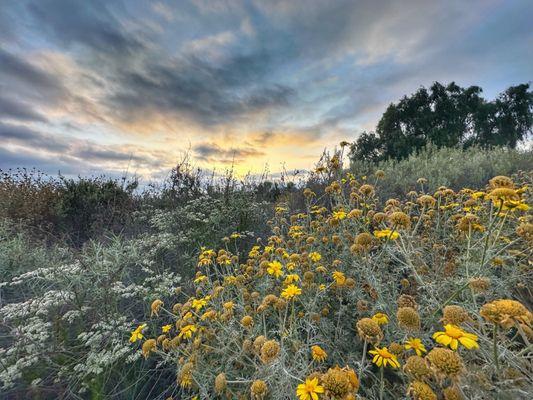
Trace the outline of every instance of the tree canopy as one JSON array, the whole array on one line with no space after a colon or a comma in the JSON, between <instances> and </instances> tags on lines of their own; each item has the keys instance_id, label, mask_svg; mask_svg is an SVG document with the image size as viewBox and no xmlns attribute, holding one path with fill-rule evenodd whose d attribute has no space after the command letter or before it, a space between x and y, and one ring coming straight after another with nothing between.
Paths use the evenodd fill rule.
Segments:
<instances>
[{"instance_id":1,"label":"tree canopy","mask_svg":"<svg viewBox=\"0 0 533 400\"><path fill-rule=\"evenodd\" d=\"M492 101L488 101L481 97L482 89L477 86L462 88L453 82L447 85L436 82L428 89L422 87L409 97L405 96L396 104L390 104L378 123L375 132L364 132L351 147L351 158L375 162L387 159L402 159L431 143L439 147L450 147L461 146L465 148L474 145L483 147L504 146L514 148L531 133L533 122L533 92L529 90L529 84L511 86Z\"/></svg>"}]
</instances>

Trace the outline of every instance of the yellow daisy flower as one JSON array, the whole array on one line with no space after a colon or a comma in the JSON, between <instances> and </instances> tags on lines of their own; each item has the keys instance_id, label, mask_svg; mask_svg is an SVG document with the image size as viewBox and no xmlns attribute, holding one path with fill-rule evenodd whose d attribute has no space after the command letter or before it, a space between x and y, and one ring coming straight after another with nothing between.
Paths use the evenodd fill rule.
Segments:
<instances>
[{"instance_id":1,"label":"yellow daisy flower","mask_svg":"<svg viewBox=\"0 0 533 400\"><path fill-rule=\"evenodd\" d=\"M301 294L301 292L302 292L300 288L293 284L291 284L284 289L281 294L282 297L288 300L292 299L297 296Z\"/></svg>"},{"instance_id":2,"label":"yellow daisy flower","mask_svg":"<svg viewBox=\"0 0 533 400\"><path fill-rule=\"evenodd\" d=\"M459 344L470 350L479 348L477 341L478 341L478 337L474 334L465 332L456 325L448 324L444 326L445 332L441 331L433 333L433 339L438 343L449 347L453 350L457 350Z\"/></svg>"},{"instance_id":3,"label":"yellow daisy flower","mask_svg":"<svg viewBox=\"0 0 533 400\"><path fill-rule=\"evenodd\" d=\"M278 261L273 261L268 264L268 266L267 270L268 274L272 275L277 278L281 277L283 274L282 268L282 264Z\"/></svg>"},{"instance_id":4,"label":"yellow daisy flower","mask_svg":"<svg viewBox=\"0 0 533 400\"><path fill-rule=\"evenodd\" d=\"M379 325L383 325L388 323L389 321L388 317L386 314L379 312L375 314L372 317L372 319Z\"/></svg>"},{"instance_id":5,"label":"yellow daisy flower","mask_svg":"<svg viewBox=\"0 0 533 400\"><path fill-rule=\"evenodd\" d=\"M385 239L395 240L400 236L398 232L397 231L393 231L389 229L384 229L382 230L374 230L373 234L376 238Z\"/></svg>"},{"instance_id":6,"label":"yellow daisy flower","mask_svg":"<svg viewBox=\"0 0 533 400\"><path fill-rule=\"evenodd\" d=\"M300 384L297 388L296 393L299 399L300 400L319 400L319 394L324 393L324 388L318 384L318 378L314 377L316 378L310 379L306 379L305 383Z\"/></svg>"},{"instance_id":7,"label":"yellow daisy flower","mask_svg":"<svg viewBox=\"0 0 533 400\"><path fill-rule=\"evenodd\" d=\"M141 340L144 336L142 332L146 327L148 325L145 323L146 324L139 325L133 332L132 330L131 336L129 340L131 343L135 343L136 341Z\"/></svg>"},{"instance_id":8,"label":"yellow daisy flower","mask_svg":"<svg viewBox=\"0 0 533 400\"><path fill-rule=\"evenodd\" d=\"M422 339L416 338L409 338L406 342L404 347L407 350L413 349L416 353L419 356L424 355L422 354L427 352L427 351L424 345L421 340Z\"/></svg>"},{"instance_id":9,"label":"yellow daisy flower","mask_svg":"<svg viewBox=\"0 0 533 400\"><path fill-rule=\"evenodd\" d=\"M319 346L317 345L315 345L311 347L311 351L313 360L320 362L321 362L325 361L327 357L327 353Z\"/></svg>"},{"instance_id":10,"label":"yellow daisy flower","mask_svg":"<svg viewBox=\"0 0 533 400\"><path fill-rule=\"evenodd\" d=\"M197 327L194 325L192 323L181 328L180 332L178 336L181 338L183 338L187 339L192 337L193 333L197 331Z\"/></svg>"},{"instance_id":11,"label":"yellow daisy flower","mask_svg":"<svg viewBox=\"0 0 533 400\"><path fill-rule=\"evenodd\" d=\"M375 346L375 349L368 352L374 356L372 362L379 367L387 367L388 364L393 368L399 368L400 364L396 356L388 351L387 347L380 348Z\"/></svg>"}]
</instances>

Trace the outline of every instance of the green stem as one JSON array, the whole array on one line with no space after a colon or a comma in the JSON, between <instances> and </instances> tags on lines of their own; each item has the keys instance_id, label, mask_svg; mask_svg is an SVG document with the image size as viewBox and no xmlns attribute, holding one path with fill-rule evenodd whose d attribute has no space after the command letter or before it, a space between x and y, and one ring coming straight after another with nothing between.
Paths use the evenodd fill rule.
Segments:
<instances>
[{"instance_id":1,"label":"green stem","mask_svg":"<svg viewBox=\"0 0 533 400\"><path fill-rule=\"evenodd\" d=\"M382 366L380 369L380 386L379 399L382 400L383 400L384 386L384 369Z\"/></svg>"},{"instance_id":2,"label":"green stem","mask_svg":"<svg viewBox=\"0 0 533 400\"><path fill-rule=\"evenodd\" d=\"M497 375L499 375L500 368L499 367L499 360L497 343L498 325L494 323L493 338L493 353Z\"/></svg>"},{"instance_id":3,"label":"green stem","mask_svg":"<svg viewBox=\"0 0 533 400\"><path fill-rule=\"evenodd\" d=\"M363 369L366 356L367 349L367 345L368 345L367 341L365 339L363 347L362 357L360 365L359 374L359 380L361 381L362 379Z\"/></svg>"}]
</instances>

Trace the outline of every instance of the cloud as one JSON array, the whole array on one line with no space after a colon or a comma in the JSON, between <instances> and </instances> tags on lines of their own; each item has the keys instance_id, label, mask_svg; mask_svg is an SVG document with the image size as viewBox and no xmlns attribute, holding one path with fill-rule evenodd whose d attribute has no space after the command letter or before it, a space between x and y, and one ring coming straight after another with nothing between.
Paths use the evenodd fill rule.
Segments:
<instances>
[{"instance_id":1,"label":"cloud","mask_svg":"<svg viewBox=\"0 0 533 400\"><path fill-rule=\"evenodd\" d=\"M226 149L222 148L217 144L213 143L206 142L194 145L193 150L198 159L205 161L227 163L240 162L248 158L253 157L264 156L265 153L253 147L234 147Z\"/></svg>"},{"instance_id":2,"label":"cloud","mask_svg":"<svg viewBox=\"0 0 533 400\"><path fill-rule=\"evenodd\" d=\"M216 67L196 58L177 60L173 62L163 63L148 62L137 70L126 70L116 77L117 90L106 99L108 107L119 111L121 119L128 120L134 119L145 112L161 113L181 119L187 119L201 125L220 124L256 112L288 105L294 92L291 88L281 85L260 85L260 77L267 72L265 68L267 61L262 53L232 57Z\"/></svg>"},{"instance_id":3,"label":"cloud","mask_svg":"<svg viewBox=\"0 0 533 400\"><path fill-rule=\"evenodd\" d=\"M40 0L32 3L27 7L32 15L46 31L65 45L82 44L103 53L124 55L142 49L142 44L136 37L129 35L121 29L121 24L108 7L110 3L98 0L83 2L65 2L61 0Z\"/></svg>"},{"instance_id":4,"label":"cloud","mask_svg":"<svg viewBox=\"0 0 533 400\"><path fill-rule=\"evenodd\" d=\"M26 121L31 121L46 122L47 118L38 112L32 109L31 105L27 103L20 102L16 100L4 97L0 95L0 119L4 118L11 119Z\"/></svg>"},{"instance_id":5,"label":"cloud","mask_svg":"<svg viewBox=\"0 0 533 400\"><path fill-rule=\"evenodd\" d=\"M147 176L151 174L151 170L155 171L171 167L174 161L171 153L160 151L151 151L132 145L103 145L87 140L83 140L54 135L36 130L26 126L0 122L0 149L9 156L11 167L19 167L28 166L40 168L43 164L46 168L45 172L50 172L49 163L57 162L57 166L62 166L63 171L66 164L86 170L111 171L121 171L130 167ZM35 163L24 163L24 160L34 159ZM5 169L8 161L4 160L2 164ZM15 157L19 152L21 157Z\"/></svg>"},{"instance_id":6,"label":"cloud","mask_svg":"<svg viewBox=\"0 0 533 400\"><path fill-rule=\"evenodd\" d=\"M387 104L437 80L479 85L493 95L510 85L531 80L532 34L527 17L533 10L531 2L490 0L452 1L444 3L413 0L402 2L385 1L259 0L161 0L156 2L101 0L80 3L55 0L23 0L4 4L0 9L0 96L1 137L11 148L40 149L58 160L62 154L73 163L91 162L102 168L119 168L130 163L144 170L167 167L174 154L188 145L201 163L227 163L236 160L250 165L269 161L282 164L285 158L295 168L308 168L310 155L343 139L354 139L362 130L374 127Z\"/></svg>"},{"instance_id":7,"label":"cloud","mask_svg":"<svg viewBox=\"0 0 533 400\"><path fill-rule=\"evenodd\" d=\"M0 85L5 93L10 92L14 93L20 96L24 96L30 99L42 99L46 98L50 102L65 94L65 90L59 78L53 74L36 66L24 59L22 55L17 55L4 50L0 46Z\"/></svg>"},{"instance_id":8,"label":"cloud","mask_svg":"<svg viewBox=\"0 0 533 400\"><path fill-rule=\"evenodd\" d=\"M36 148L42 151L62 152L70 148L67 142L58 139L51 135L44 134L24 126L0 122L0 139L5 143L9 141L10 142L25 146Z\"/></svg>"}]
</instances>

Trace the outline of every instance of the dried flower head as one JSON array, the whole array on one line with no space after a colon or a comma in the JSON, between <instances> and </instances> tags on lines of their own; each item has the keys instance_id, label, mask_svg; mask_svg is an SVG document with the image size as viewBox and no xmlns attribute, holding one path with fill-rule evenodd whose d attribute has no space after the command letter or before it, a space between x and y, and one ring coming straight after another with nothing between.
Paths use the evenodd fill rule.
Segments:
<instances>
[{"instance_id":1,"label":"dried flower head","mask_svg":"<svg viewBox=\"0 0 533 400\"><path fill-rule=\"evenodd\" d=\"M401 211L395 211L389 215L389 220L392 226L398 228L403 228L405 229L409 227L411 223L411 219L408 215Z\"/></svg>"},{"instance_id":2,"label":"dried flower head","mask_svg":"<svg viewBox=\"0 0 533 400\"><path fill-rule=\"evenodd\" d=\"M397 304L399 308L408 307L410 307L414 309L418 309L418 305L414 297L410 295L409 295L404 294L400 295L397 301Z\"/></svg>"},{"instance_id":3,"label":"dried flower head","mask_svg":"<svg viewBox=\"0 0 533 400\"><path fill-rule=\"evenodd\" d=\"M528 242L533 242L533 224L531 223L527 223L527 222L519 225L516 230L517 235L522 238Z\"/></svg>"},{"instance_id":4,"label":"dried flower head","mask_svg":"<svg viewBox=\"0 0 533 400\"><path fill-rule=\"evenodd\" d=\"M160 314L158 314L160 310L163 305L164 304L162 300L158 299L157 299L153 301L151 305L151 316L155 315L157 316Z\"/></svg>"},{"instance_id":5,"label":"dried flower head","mask_svg":"<svg viewBox=\"0 0 533 400\"><path fill-rule=\"evenodd\" d=\"M149 339L145 341L142 346L142 355L147 359L151 352L155 351L157 347L157 341L154 339Z\"/></svg>"},{"instance_id":6,"label":"dried flower head","mask_svg":"<svg viewBox=\"0 0 533 400\"><path fill-rule=\"evenodd\" d=\"M364 184L359 188L359 192L366 196L369 196L373 194L374 192L374 188L372 185L368 184Z\"/></svg>"},{"instance_id":7,"label":"dried flower head","mask_svg":"<svg viewBox=\"0 0 533 400\"><path fill-rule=\"evenodd\" d=\"M252 384L250 388L251 396L252 400L263 400L266 396L268 392L268 388L266 383L262 380L255 380Z\"/></svg>"},{"instance_id":8,"label":"dried flower head","mask_svg":"<svg viewBox=\"0 0 533 400\"><path fill-rule=\"evenodd\" d=\"M506 176L496 176L489 180L489 184L491 188L513 188L514 184L512 179Z\"/></svg>"},{"instance_id":9,"label":"dried flower head","mask_svg":"<svg viewBox=\"0 0 533 400\"><path fill-rule=\"evenodd\" d=\"M443 390L443 394L444 400L464 400L464 397L456 386L452 386L448 387Z\"/></svg>"},{"instance_id":10,"label":"dried flower head","mask_svg":"<svg viewBox=\"0 0 533 400\"><path fill-rule=\"evenodd\" d=\"M465 322L470 321L470 317L467 311L462 307L458 305L446 305L443 310L443 317L441 320L444 325L449 324L455 325L459 326Z\"/></svg>"},{"instance_id":11,"label":"dried flower head","mask_svg":"<svg viewBox=\"0 0 533 400\"><path fill-rule=\"evenodd\" d=\"M363 232L363 233L358 234L355 239L355 244L362 246L364 249L368 249L372 247L373 241L374 240L372 235L371 234L367 232Z\"/></svg>"},{"instance_id":12,"label":"dried flower head","mask_svg":"<svg viewBox=\"0 0 533 400\"><path fill-rule=\"evenodd\" d=\"M425 380L432 376L432 372L430 368L427 361L423 358L417 355L413 355L407 359L403 368L406 373L412 377L418 380Z\"/></svg>"},{"instance_id":13,"label":"dried flower head","mask_svg":"<svg viewBox=\"0 0 533 400\"><path fill-rule=\"evenodd\" d=\"M378 323L370 318L362 318L356 323L356 327L359 335L361 339L370 343L376 344L380 342L383 338L383 333Z\"/></svg>"},{"instance_id":14,"label":"dried flower head","mask_svg":"<svg viewBox=\"0 0 533 400\"><path fill-rule=\"evenodd\" d=\"M242 317L241 322L242 326L246 328L250 328L253 326L254 322L253 318L251 316L247 315L246 315Z\"/></svg>"},{"instance_id":15,"label":"dried flower head","mask_svg":"<svg viewBox=\"0 0 533 400\"><path fill-rule=\"evenodd\" d=\"M274 340L267 340L261 347L260 353L260 357L263 363L268 364L270 363L277 358L280 352L280 346L278 342Z\"/></svg>"},{"instance_id":16,"label":"dried flower head","mask_svg":"<svg viewBox=\"0 0 533 400\"><path fill-rule=\"evenodd\" d=\"M484 277L479 277L475 278L471 278L469 281L469 285L472 290L476 293L481 293L485 292L490 288L491 282L490 278Z\"/></svg>"},{"instance_id":17,"label":"dried flower head","mask_svg":"<svg viewBox=\"0 0 533 400\"><path fill-rule=\"evenodd\" d=\"M420 317L417 310L411 307L400 307L397 312L397 319L400 327L409 331L418 331L420 328Z\"/></svg>"},{"instance_id":18,"label":"dried flower head","mask_svg":"<svg viewBox=\"0 0 533 400\"><path fill-rule=\"evenodd\" d=\"M504 328L508 329L520 322L521 323L527 325L531 325L533 321L533 317L530 311L521 303L517 301L509 299L501 299L483 305L480 311L480 315L488 321L499 325Z\"/></svg>"},{"instance_id":19,"label":"dried flower head","mask_svg":"<svg viewBox=\"0 0 533 400\"><path fill-rule=\"evenodd\" d=\"M434 372L443 377L456 377L463 372L463 363L461 358L458 353L446 348L437 347L431 350L426 357L430 364L430 366Z\"/></svg>"},{"instance_id":20,"label":"dried flower head","mask_svg":"<svg viewBox=\"0 0 533 400\"><path fill-rule=\"evenodd\" d=\"M431 387L427 384L421 381L413 381L409 386L407 391L408 395L410 395L413 400L437 400L437 396Z\"/></svg>"},{"instance_id":21,"label":"dried flower head","mask_svg":"<svg viewBox=\"0 0 533 400\"><path fill-rule=\"evenodd\" d=\"M344 399L351 395L355 395L359 388L359 380L353 369L346 367L341 369L340 367L336 366L336 367L328 369L328 371L322 375L321 381L327 397L333 399Z\"/></svg>"},{"instance_id":22,"label":"dried flower head","mask_svg":"<svg viewBox=\"0 0 533 400\"><path fill-rule=\"evenodd\" d=\"M435 206L436 200L433 196L429 195L421 195L417 200L417 201L421 206L427 208L431 208Z\"/></svg>"},{"instance_id":23,"label":"dried flower head","mask_svg":"<svg viewBox=\"0 0 533 400\"><path fill-rule=\"evenodd\" d=\"M227 384L227 379L225 373L221 373L216 376L214 384L215 391L217 394L221 394L226 390Z\"/></svg>"}]
</instances>

